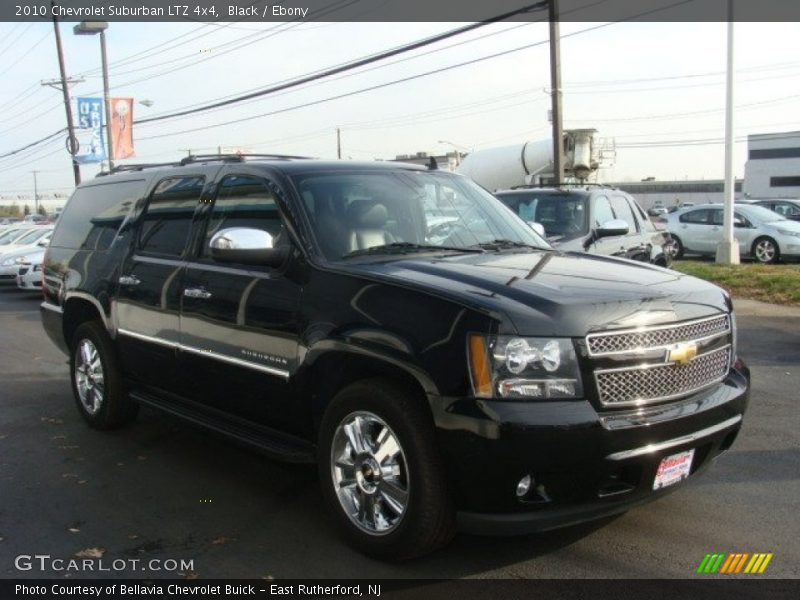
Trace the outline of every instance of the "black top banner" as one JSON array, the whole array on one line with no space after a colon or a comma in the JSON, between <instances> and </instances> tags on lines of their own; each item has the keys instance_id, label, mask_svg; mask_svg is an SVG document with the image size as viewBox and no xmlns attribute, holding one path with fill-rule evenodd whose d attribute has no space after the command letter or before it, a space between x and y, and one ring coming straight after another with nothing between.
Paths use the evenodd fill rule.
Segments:
<instances>
[{"instance_id":1,"label":"black top banner","mask_svg":"<svg viewBox=\"0 0 800 600\"><path fill-rule=\"evenodd\" d=\"M565 22L654 21L671 22L720 22L724 21L773 22L800 21L800 0L544 0L537 2L530 0L346 0L287 0L279 2L263 0L1 0L0 5L0 21L36 21L57 18L64 21L157 22L284 22L289 21L332 22L469 22L483 21L501 13L513 13L504 20L521 21L547 21L550 1L556 2L558 20Z\"/></svg>"}]
</instances>

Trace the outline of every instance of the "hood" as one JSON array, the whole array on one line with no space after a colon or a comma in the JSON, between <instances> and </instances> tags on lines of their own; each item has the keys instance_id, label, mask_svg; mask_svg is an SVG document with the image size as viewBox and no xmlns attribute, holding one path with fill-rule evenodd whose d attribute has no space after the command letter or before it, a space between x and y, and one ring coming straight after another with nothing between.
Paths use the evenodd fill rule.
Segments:
<instances>
[{"instance_id":1,"label":"hood","mask_svg":"<svg viewBox=\"0 0 800 600\"><path fill-rule=\"evenodd\" d=\"M707 316L728 310L728 294L716 286L672 270L623 259L579 253L536 251L521 253L487 253L438 258L412 257L385 262L367 262L346 267L378 278L435 293L496 316L516 333L527 335L554 335L578 337L597 330L659 324Z\"/></svg>"},{"instance_id":2,"label":"hood","mask_svg":"<svg viewBox=\"0 0 800 600\"><path fill-rule=\"evenodd\" d=\"M0 247L0 261L10 258L15 258L26 255L40 254L43 255L45 250L43 247L34 244L32 245L9 245Z\"/></svg>"},{"instance_id":3,"label":"hood","mask_svg":"<svg viewBox=\"0 0 800 600\"><path fill-rule=\"evenodd\" d=\"M783 230L787 231L800 233L800 222L792 220L787 220L767 222L762 224L764 227L768 227L774 230Z\"/></svg>"}]
</instances>

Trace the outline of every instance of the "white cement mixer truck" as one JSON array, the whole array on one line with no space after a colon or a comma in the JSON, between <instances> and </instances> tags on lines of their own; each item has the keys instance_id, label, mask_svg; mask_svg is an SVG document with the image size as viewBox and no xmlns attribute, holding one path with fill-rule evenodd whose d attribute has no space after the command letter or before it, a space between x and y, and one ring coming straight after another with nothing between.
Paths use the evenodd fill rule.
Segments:
<instances>
[{"instance_id":1,"label":"white cement mixer truck","mask_svg":"<svg viewBox=\"0 0 800 600\"><path fill-rule=\"evenodd\" d=\"M456 170L490 191L509 188L515 186L553 182L553 145L551 139L546 139L476 151L466 156ZM570 180L585 181L600 166L599 153L595 137L597 129L573 129L564 131L565 179Z\"/></svg>"}]
</instances>

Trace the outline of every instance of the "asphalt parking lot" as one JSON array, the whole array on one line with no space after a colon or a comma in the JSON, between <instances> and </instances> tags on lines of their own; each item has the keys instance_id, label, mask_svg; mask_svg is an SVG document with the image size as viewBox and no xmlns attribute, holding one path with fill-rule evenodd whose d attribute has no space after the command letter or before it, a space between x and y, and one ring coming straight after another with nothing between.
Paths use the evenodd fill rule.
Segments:
<instances>
[{"instance_id":1,"label":"asphalt parking lot","mask_svg":"<svg viewBox=\"0 0 800 600\"><path fill-rule=\"evenodd\" d=\"M753 399L737 444L707 472L663 499L613 519L536 536L513 538L487 538L459 535L449 547L429 557L396 565L370 560L344 546L326 518L313 469L277 463L150 410L143 410L134 427L107 434L88 429L73 408L65 357L46 338L39 323L38 296L0 288L0 577L81 577L77 574L15 570L15 556L39 554L68 558L84 551L109 559L193 559L191 577L282 578L394 578L691 577L706 552L774 552L774 557L763 577L800 577L800 531L797 518L800 476L800 309L780 309L748 302L738 303L740 353L753 369ZM88 573L84 576L161 577L169 573L125 571L114 573Z\"/></svg>"}]
</instances>

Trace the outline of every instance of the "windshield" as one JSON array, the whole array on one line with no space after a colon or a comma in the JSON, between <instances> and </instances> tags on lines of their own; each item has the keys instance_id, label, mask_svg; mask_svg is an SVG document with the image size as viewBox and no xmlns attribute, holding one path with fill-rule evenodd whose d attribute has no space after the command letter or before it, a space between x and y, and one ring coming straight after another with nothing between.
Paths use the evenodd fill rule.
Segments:
<instances>
[{"instance_id":1,"label":"windshield","mask_svg":"<svg viewBox=\"0 0 800 600\"><path fill-rule=\"evenodd\" d=\"M9 244L17 238L23 235L27 230L14 229L6 232L0 235L0 245L5 245Z\"/></svg>"},{"instance_id":2,"label":"windshield","mask_svg":"<svg viewBox=\"0 0 800 600\"><path fill-rule=\"evenodd\" d=\"M749 206L745 207L737 206L737 209L743 213L748 219L764 223L767 222L784 221L788 219L766 208L758 206Z\"/></svg>"},{"instance_id":3,"label":"windshield","mask_svg":"<svg viewBox=\"0 0 800 600\"><path fill-rule=\"evenodd\" d=\"M26 244L33 244L45 235L51 231L46 229L44 230L35 230L30 232L16 240L15 244L25 245Z\"/></svg>"},{"instance_id":4,"label":"windshield","mask_svg":"<svg viewBox=\"0 0 800 600\"><path fill-rule=\"evenodd\" d=\"M583 194L564 192L541 192L533 191L529 193L511 193L498 195L501 201L526 222L535 222L542 225L548 238L572 238L585 235L588 231L588 223L587 196Z\"/></svg>"},{"instance_id":5,"label":"windshield","mask_svg":"<svg viewBox=\"0 0 800 600\"><path fill-rule=\"evenodd\" d=\"M465 178L440 172L388 171L342 172L293 176L293 180L303 199L305 208L321 251L330 260L348 259L362 254L402 254L412 252L475 252L532 246L549 249L549 245L528 226L516 217L490 194Z\"/></svg>"}]
</instances>

